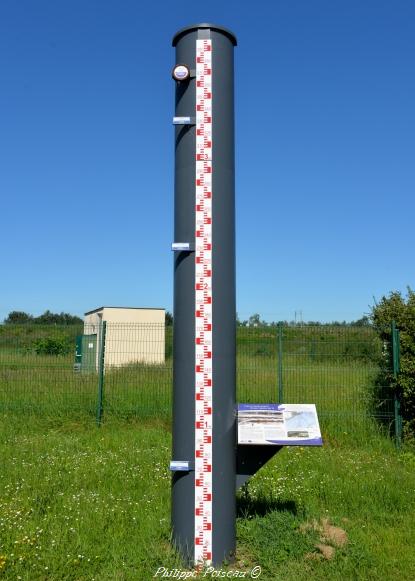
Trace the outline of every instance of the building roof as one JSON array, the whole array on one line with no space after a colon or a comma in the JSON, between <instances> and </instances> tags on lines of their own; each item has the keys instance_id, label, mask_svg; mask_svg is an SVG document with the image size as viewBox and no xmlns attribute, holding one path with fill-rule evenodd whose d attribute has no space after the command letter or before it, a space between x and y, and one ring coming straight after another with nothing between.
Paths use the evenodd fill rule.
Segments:
<instances>
[{"instance_id":1,"label":"building roof","mask_svg":"<svg viewBox=\"0 0 415 581\"><path fill-rule=\"evenodd\" d=\"M95 313L101 311L105 309L117 309L136 310L161 310L165 311L165 309L163 308L151 307L133 307L113 306L104 306L97 308L84 313L84 316Z\"/></svg>"}]
</instances>

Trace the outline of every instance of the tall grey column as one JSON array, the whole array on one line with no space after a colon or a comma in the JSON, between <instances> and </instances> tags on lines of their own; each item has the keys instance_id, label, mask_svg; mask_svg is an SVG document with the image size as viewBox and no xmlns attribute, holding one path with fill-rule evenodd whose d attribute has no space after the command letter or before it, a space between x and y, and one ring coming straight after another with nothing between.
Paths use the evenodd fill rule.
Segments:
<instances>
[{"instance_id":1,"label":"tall grey column","mask_svg":"<svg viewBox=\"0 0 415 581\"><path fill-rule=\"evenodd\" d=\"M233 55L236 38L229 30L210 24L198 24L179 31L173 38L173 45L176 49L176 65L186 65L177 70L175 101L175 177L174 260L174 348L173 395L172 522L174 542L188 563L203 561L217 565L233 556L235 549L236 426L235 421L235 377L236 359L235 336L235 197L234 174L234 84ZM206 336L210 338L204 348L207 359L201 362L205 380L198 392L198 351ZM211 188L205 187L205 206L197 201L197 182L208 183L209 174L198 180L201 171L211 172ZM200 246L198 218L205 211L201 235L211 237L211 245ZM199 478L201 462L206 470L202 498ZM206 290L204 310L197 301L202 284ZM199 276L197 261L212 261L204 266L204 278ZM204 84L206 101L196 110ZM196 61L197 47L207 51ZM204 428L203 441L197 440ZM203 137L206 148L199 145ZM198 164L195 155L201 151ZM202 332L199 320L204 320ZM205 123L201 117L204 107ZM211 315L211 324L205 323ZM197 248L202 248L198 257Z\"/></svg>"}]
</instances>

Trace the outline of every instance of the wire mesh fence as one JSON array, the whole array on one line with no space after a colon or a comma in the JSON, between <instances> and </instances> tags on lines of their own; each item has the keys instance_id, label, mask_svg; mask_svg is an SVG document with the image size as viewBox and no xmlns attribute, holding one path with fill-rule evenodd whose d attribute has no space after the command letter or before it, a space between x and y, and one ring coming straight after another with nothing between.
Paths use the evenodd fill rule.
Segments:
<instances>
[{"instance_id":1,"label":"wire mesh fence","mask_svg":"<svg viewBox=\"0 0 415 581\"><path fill-rule=\"evenodd\" d=\"M294 403L315 403L323 424L345 431L363 431L373 420L379 425L387 425L394 421L394 403L392 393L380 403L377 399L377 386L383 374L382 369L389 364L389 348L383 344L375 330L369 327L323 326L293 328L287 327L280 329L282 347L279 359L279 389L284 401Z\"/></svg>"},{"instance_id":2,"label":"wire mesh fence","mask_svg":"<svg viewBox=\"0 0 415 581\"><path fill-rule=\"evenodd\" d=\"M86 414L101 419L102 415L170 417L171 411L172 389L172 327L152 324L103 323L94 325L75 326L0 325L0 411L7 411L55 415ZM380 384L391 364L390 348L372 327L279 325L279 326L237 327L237 401L244 403L315 403L322 423L346 431L360 425L364 427L372 422L391 427L395 419L396 403L390 391Z\"/></svg>"}]
</instances>

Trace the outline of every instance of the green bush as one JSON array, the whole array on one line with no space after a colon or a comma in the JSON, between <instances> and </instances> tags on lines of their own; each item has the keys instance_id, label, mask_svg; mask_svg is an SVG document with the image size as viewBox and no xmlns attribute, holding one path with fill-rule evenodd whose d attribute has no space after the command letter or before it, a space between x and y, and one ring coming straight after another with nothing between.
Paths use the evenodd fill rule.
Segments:
<instances>
[{"instance_id":1,"label":"green bush","mask_svg":"<svg viewBox=\"0 0 415 581\"><path fill-rule=\"evenodd\" d=\"M33 344L34 351L39 355L52 355L54 356L65 355L69 353L71 349L71 346L68 342L67 337L46 337L35 340Z\"/></svg>"},{"instance_id":2,"label":"green bush","mask_svg":"<svg viewBox=\"0 0 415 581\"><path fill-rule=\"evenodd\" d=\"M381 301L373 308L372 313L373 322L379 330L379 335L387 347L385 354L387 367L381 380L385 389L389 391L390 397L397 393L401 401L401 412L404 423L404 435L415 439L415 292L408 287L407 296L403 297L401 293L396 291L390 293L389 297L382 297ZM400 370L396 379L393 377L391 361L391 323L394 320L400 333Z\"/></svg>"}]
</instances>

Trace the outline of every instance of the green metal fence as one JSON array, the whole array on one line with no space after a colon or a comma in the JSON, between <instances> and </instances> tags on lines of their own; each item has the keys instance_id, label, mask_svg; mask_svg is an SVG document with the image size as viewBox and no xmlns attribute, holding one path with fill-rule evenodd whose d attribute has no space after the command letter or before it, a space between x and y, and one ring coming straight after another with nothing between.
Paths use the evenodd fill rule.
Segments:
<instances>
[{"instance_id":1,"label":"green metal fence","mask_svg":"<svg viewBox=\"0 0 415 581\"><path fill-rule=\"evenodd\" d=\"M390 365L389 346L382 343L374 329L367 327L334 327L308 327L297 329L286 327L283 331L283 350L279 362L282 381L281 391L286 402L301 403L315 403L323 425L346 432L363 432L373 421L390 429L394 419L393 394L381 401L377 399L379 378L384 377L383 368Z\"/></svg>"},{"instance_id":2,"label":"green metal fence","mask_svg":"<svg viewBox=\"0 0 415 581\"><path fill-rule=\"evenodd\" d=\"M238 389L240 402L261 402L274 401L289 403L315 403L322 422L342 430L356 429L359 424L366 425L373 420L389 429L395 421L395 405L393 393L379 399L378 394L387 390L380 389L379 382L385 375L385 369L391 366L391 346L381 341L376 330L370 327L334 326L323 325L319 326L280 325L273 328L266 327L242 328L238 330Z\"/></svg>"},{"instance_id":3,"label":"green metal fence","mask_svg":"<svg viewBox=\"0 0 415 581\"><path fill-rule=\"evenodd\" d=\"M161 325L113 323L79 326L0 325L0 411L7 411L56 415L87 414L101 422L106 415L169 417L171 412L172 372L172 327ZM390 331L391 341L385 343L373 327L279 325L279 326L237 327L237 400L242 403L257 402L315 403L323 426L346 432L363 428L374 423L390 431L400 440L401 425L398 399L381 383L389 373L396 374L399 370L399 334L395 327Z\"/></svg>"}]
</instances>

